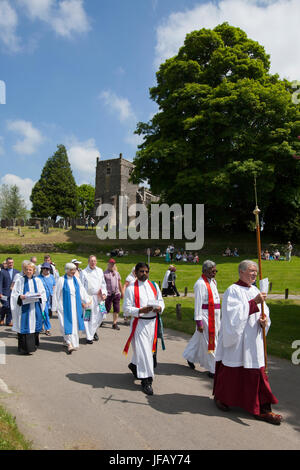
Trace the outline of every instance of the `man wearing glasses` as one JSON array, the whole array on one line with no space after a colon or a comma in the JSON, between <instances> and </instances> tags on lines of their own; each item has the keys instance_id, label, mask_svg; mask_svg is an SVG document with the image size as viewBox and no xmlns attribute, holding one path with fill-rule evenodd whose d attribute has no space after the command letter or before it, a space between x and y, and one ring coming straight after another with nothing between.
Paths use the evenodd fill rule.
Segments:
<instances>
[{"instance_id":1,"label":"man wearing glasses","mask_svg":"<svg viewBox=\"0 0 300 470\"><path fill-rule=\"evenodd\" d=\"M215 352L217 344L220 327L220 299L215 278L217 272L216 265L213 261L208 260L203 263L202 270L202 275L197 281L194 286L195 298L195 303L194 318L196 322L196 330L194 334L185 349L183 355L192 369L195 369L195 363L198 363L208 371L208 376L213 378L215 371Z\"/></svg>"},{"instance_id":2,"label":"man wearing glasses","mask_svg":"<svg viewBox=\"0 0 300 470\"><path fill-rule=\"evenodd\" d=\"M133 352L132 360L128 367L132 372L135 378L141 380L142 390L148 395L153 395L152 385L154 374L154 368L156 364L155 355L157 345L158 329L160 318L165 306L160 290L157 284L149 281L149 266L145 263L138 263L135 268L135 272L137 279L126 288L125 292L123 308L125 314L132 317L131 324L131 333L123 351L127 355L130 344L132 344Z\"/></svg>"}]
</instances>

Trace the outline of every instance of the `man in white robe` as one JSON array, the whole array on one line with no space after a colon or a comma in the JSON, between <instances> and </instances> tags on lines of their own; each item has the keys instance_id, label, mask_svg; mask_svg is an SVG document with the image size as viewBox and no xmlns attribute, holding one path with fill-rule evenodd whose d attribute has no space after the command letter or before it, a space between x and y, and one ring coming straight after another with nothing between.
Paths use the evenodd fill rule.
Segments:
<instances>
[{"instance_id":1,"label":"man in white robe","mask_svg":"<svg viewBox=\"0 0 300 470\"><path fill-rule=\"evenodd\" d=\"M217 345L220 326L220 299L215 278L217 272L216 265L213 261L208 260L203 263L202 270L202 275L197 281L194 286L195 300L194 320L196 321L196 329L194 334L185 349L183 355L192 369L196 368L194 363L198 363L208 371L208 376L212 378L215 372L215 352ZM214 317L215 345L214 350L208 351L209 337L209 294L206 282L208 282L212 292L214 307Z\"/></svg>"},{"instance_id":2,"label":"man in white robe","mask_svg":"<svg viewBox=\"0 0 300 470\"><path fill-rule=\"evenodd\" d=\"M271 405L279 402L272 393L265 370L265 362L263 338L263 327L267 335L270 325L270 319L269 310L265 302L266 293L261 293L254 284L258 272L257 264L250 260L244 260L239 265L239 281L228 288L224 294L222 304L222 316L220 334L216 354L216 369L214 385L214 397L217 407L224 411L228 411L230 406L240 407L246 410L257 418L273 424L280 424L283 416L274 414L271 410ZM264 307L264 319L262 315L262 303Z\"/></svg>"},{"instance_id":3,"label":"man in white robe","mask_svg":"<svg viewBox=\"0 0 300 470\"><path fill-rule=\"evenodd\" d=\"M156 350L157 340L155 336L156 327L159 320L158 315L161 315L165 307L161 292L157 284L153 285L149 280L149 266L145 263L137 263L135 271L137 280L129 285L125 291L123 308L125 313L132 317L131 322L131 334L124 350L126 355L131 341L133 352L132 360L128 367L136 378L141 380L142 389L148 396L153 394L152 384L154 375L154 365L153 354Z\"/></svg>"},{"instance_id":4,"label":"man in white robe","mask_svg":"<svg viewBox=\"0 0 300 470\"><path fill-rule=\"evenodd\" d=\"M68 354L71 354L75 350L79 348L79 330L84 331L83 320L83 310L88 308L91 304L91 300L80 280L75 278L76 266L71 263L67 263L65 266L66 275L59 278L56 287L56 301L58 317L62 334L64 339L64 345L67 345ZM71 310L70 315L71 319L67 317L67 313L64 304L64 289L65 285L68 290ZM81 304L78 307L76 295L76 286L77 284L80 298L79 300ZM71 331L70 333L66 333L67 325L67 320Z\"/></svg>"},{"instance_id":5,"label":"man in white robe","mask_svg":"<svg viewBox=\"0 0 300 470\"><path fill-rule=\"evenodd\" d=\"M92 298L92 302L90 320L84 322L86 334L86 343L91 344L99 339L97 332L98 327L100 326L103 320L103 313L100 308L99 304L105 300L107 296L107 289L103 270L97 266L97 256L91 255L88 260L88 265L82 272L83 284L87 292Z\"/></svg>"}]
</instances>

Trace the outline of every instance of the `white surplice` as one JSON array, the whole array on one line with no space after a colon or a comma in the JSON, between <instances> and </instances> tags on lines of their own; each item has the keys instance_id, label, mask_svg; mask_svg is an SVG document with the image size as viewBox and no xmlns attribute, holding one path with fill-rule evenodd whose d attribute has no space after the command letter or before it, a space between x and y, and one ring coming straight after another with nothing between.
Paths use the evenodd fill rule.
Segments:
<instances>
[{"instance_id":1,"label":"white surplice","mask_svg":"<svg viewBox=\"0 0 300 470\"><path fill-rule=\"evenodd\" d=\"M249 301L255 298L260 291L256 286L246 287L237 284L233 284L225 291L222 302L222 316L220 334L216 354L216 361L221 361L224 365L229 367L260 368L265 365L263 339L263 331L260 325L259 320L261 313L261 304L258 305L259 312L249 315L250 310ZM268 306L264 302L264 312L269 320L266 329L266 334L271 324Z\"/></svg>"},{"instance_id":2,"label":"white surplice","mask_svg":"<svg viewBox=\"0 0 300 470\"><path fill-rule=\"evenodd\" d=\"M24 289L25 277L22 276L17 278L11 293L11 303L12 319L13 325L12 330L18 333L22 333L21 329L22 311L22 306L19 306L17 302L20 295L23 295ZM29 314L29 325L30 333L36 333L36 323L35 302L28 304L30 305ZM47 299L45 289L43 284L41 280L37 278L34 278L37 286L37 290L41 295L41 306L42 312L44 311ZM29 292L35 292L33 278L28 279L28 284Z\"/></svg>"},{"instance_id":3,"label":"white surplice","mask_svg":"<svg viewBox=\"0 0 300 470\"><path fill-rule=\"evenodd\" d=\"M84 322L87 340L93 340L93 339L98 327L100 326L103 320L103 315L100 311L99 304L100 300L99 293L100 289L102 294L107 295L107 289L104 274L102 269L97 267L91 269L88 265L82 272L83 284L88 294L92 297L92 301L91 312L90 320Z\"/></svg>"},{"instance_id":4,"label":"white surplice","mask_svg":"<svg viewBox=\"0 0 300 470\"><path fill-rule=\"evenodd\" d=\"M199 363L204 368L213 374L215 371L215 352L212 353L208 353L208 341L209 337L208 330L208 291L205 282L201 276L196 282L194 286L195 299L194 316L195 321L201 320L203 324L203 331L202 333L197 330L197 326L194 334L184 350L183 357L188 361L194 363ZM220 308L215 308L215 351L217 346L220 327ZM208 279L212 292L215 305L216 304L220 304L220 299L217 287L217 283L215 279Z\"/></svg>"},{"instance_id":5,"label":"white surplice","mask_svg":"<svg viewBox=\"0 0 300 470\"><path fill-rule=\"evenodd\" d=\"M66 335L64 327L64 319L63 296L63 289L65 280L64 276L59 278L57 284L55 293L56 299L58 318L60 323L61 333L63 334L64 340L69 346L71 343L74 348L79 348L79 339L78 322L77 315L76 298L76 294L73 277L68 276L67 281L69 286L70 292L71 301L72 319L72 334ZM89 303L91 300L86 291L80 280L76 279L79 285L81 301L83 303Z\"/></svg>"},{"instance_id":6,"label":"white surplice","mask_svg":"<svg viewBox=\"0 0 300 470\"><path fill-rule=\"evenodd\" d=\"M131 343L133 350L133 354L131 362L137 366L137 376L141 379L152 377L154 377L153 356L152 349L155 331L156 313L152 311L146 314L139 314L139 309L135 305L135 283L132 283L126 288L124 298L123 308L125 314L132 317L131 322L131 331L134 317L139 317L134 336ZM160 314L162 314L165 307L164 301L162 297L161 292L157 284L156 283L157 296L156 298L148 280L146 281L138 281L139 288L140 308L145 307L155 300L158 300L158 304L161 308Z\"/></svg>"}]
</instances>

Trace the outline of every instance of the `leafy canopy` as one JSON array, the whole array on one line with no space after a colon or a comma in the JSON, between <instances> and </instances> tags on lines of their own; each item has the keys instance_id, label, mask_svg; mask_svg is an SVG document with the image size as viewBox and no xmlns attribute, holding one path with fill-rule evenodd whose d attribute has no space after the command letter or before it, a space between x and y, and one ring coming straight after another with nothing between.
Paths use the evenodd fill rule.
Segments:
<instances>
[{"instance_id":1,"label":"leafy canopy","mask_svg":"<svg viewBox=\"0 0 300 470\"><path fill-rule=\"evenodd\" d=\"M292 83L270 74L270 57L259 43L247 37L246 32L224 23L212 30L204 29L188 34L177 55L161 64L157 74L157 85L150 89L150 98L158 104L158 111L148 123L138 122L136 133L144 137L134 160L136 166L131 178L135 183L147 179L154 194L160 194L163 201L169 203L205 203L206 224L215 227L245 229L253 218L254 200L254 175L256 175L259 201L267 228L291 235L300 229L300 219L298 229L294 223L294 213L300 209L300 161L293 158L294 153L300 155L300 141L296 138L300 133L300 119L299 106L292 102Z\"/></svg>"}]
</instances>

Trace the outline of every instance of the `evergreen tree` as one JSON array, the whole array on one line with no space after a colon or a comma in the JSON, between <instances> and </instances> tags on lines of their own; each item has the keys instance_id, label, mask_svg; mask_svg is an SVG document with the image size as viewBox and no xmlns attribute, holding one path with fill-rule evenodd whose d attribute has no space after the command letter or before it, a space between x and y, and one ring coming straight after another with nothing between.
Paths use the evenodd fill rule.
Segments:
<instances>
[{"instance_id":1,"label":"evergreen tree","mask_svg":"<svg viewBox=\"0 0 300 470\"><path fill-rule=\"evenodd\" d=\"M2 219L13 219L14 223L15 223L17 219L27 219L27 210L25 202L22 198L20 194L19 188L15 185L10 186L5 184L1 186L0 195L0 213Z\"/></svg>"},{"instance_id":2,"label":"evergreen tree","mask_svg":"<svg viewBox=\"0 0 300 470\"><path fill-rule=\"evenodd\" d=\"M32 215L36 217L46 218L50 217L55 221L58 216L65 218L72 218L76 216L78 204L77 188L68 158L66 148L62 145L57 145L58 150L48 159L42 171L41 177L34 187L32 191L30 199L32 203Z\"/></svg>"}]
</instances>

